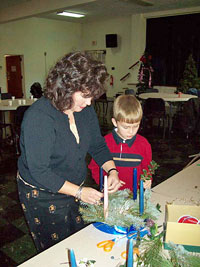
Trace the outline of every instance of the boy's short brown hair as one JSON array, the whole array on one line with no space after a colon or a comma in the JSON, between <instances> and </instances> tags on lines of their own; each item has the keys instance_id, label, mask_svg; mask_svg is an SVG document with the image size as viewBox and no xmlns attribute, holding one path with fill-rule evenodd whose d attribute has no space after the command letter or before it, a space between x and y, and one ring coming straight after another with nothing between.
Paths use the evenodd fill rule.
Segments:
<instances>
[{"instance_id":1,"label":"boy's short brown hair","mask_svg":"<svg viewBox=\"0 0 200 267\"><path fill-rule=\"evenodd\" d=\"M119 121L129 123L136 123L141 121L143 114L142 108L140 103L134 95L123 95L119 96L115 99L113 109L113 116L116 121Z\"/></svg>"}]
</instances>

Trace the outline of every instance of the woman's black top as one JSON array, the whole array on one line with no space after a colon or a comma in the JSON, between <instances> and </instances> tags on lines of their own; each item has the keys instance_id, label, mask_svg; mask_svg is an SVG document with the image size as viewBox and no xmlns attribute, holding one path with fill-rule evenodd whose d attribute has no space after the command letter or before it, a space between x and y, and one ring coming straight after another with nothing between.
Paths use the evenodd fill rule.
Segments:
<instances>
[{"instance_id":1,"label":"woman's black top","mask_svg":"<svg viewBox=\"0 0 200 267\"><path fill-rule=\"evenodd\" d=\"M26 112L22 123L20 141L21 155L18 161L18 167L21 177L28 183L37 187L49 190L55 193L61 188L66 180L75 184L80 185L86 177L87 171L85 159L87 152L94 158L97 163L101 166L107 161L113 159L100 132L98 120L95 112L92 106L84 108L81 112L75 112L74 115L75 120L80 139L79 145L74 135L70 130L68 116L62 112L58 111L47 98L42 97L33 104Z\"/></svg>"}]
</instances>

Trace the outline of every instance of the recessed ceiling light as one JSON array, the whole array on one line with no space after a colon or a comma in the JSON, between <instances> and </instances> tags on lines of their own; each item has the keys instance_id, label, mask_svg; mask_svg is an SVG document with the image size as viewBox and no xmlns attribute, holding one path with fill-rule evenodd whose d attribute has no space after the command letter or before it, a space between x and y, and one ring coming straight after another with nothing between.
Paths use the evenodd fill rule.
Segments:
<instances>
[{"instance_id":1,"label":"recessed ceiling light","mask_svg":"<svg viewBox=\"0 0 200 267\"><path fill-rule=\"evenodd\" d=\"M57 15L59 15L71 17L80 18L85 16L86 15L75 13L69 12L63 11L65 12L58 12Z\"/></svg>"}]
</instances>

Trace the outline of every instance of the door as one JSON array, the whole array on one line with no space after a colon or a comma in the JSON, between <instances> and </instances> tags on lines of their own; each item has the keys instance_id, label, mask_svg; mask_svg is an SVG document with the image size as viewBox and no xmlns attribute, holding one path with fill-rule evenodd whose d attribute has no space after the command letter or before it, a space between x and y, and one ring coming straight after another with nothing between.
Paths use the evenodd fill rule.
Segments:
<instances>
[{"instance_id":1,"label":"door","mask_svg":"<svg viewBox=\"0 0 200 267\"><path fill-rule=\"evenodd\" d=\"M22 67L22 61L21 56L17 55L15 56L6 56L6 63L7 81L7 87L8 93L10 93L17 98L21 98L23 97L22 82L23 77L22 74L22 70L21 65Z\"/></svg>"}]
</instances>

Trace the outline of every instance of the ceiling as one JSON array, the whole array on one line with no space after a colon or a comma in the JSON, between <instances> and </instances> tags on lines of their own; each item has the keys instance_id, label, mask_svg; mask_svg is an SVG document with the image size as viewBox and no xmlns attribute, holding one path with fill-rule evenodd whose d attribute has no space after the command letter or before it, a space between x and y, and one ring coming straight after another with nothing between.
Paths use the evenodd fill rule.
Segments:
<instances>
[{"instance_id":1,"label":"ceiling","mask_svg":"<svg viewBox=\"0 0 200 267\"><path fill-rule=\"evenodd\" d=\"M10 7L21 4L24 2L26 2L26 0L0 0L0 9L2 9Z\"/></svg>"},{"instance_id":2,"label":"ceiling","mask_svg":"<svg viewBox=\"0 0 200 267\"><path fill-rule=\"evenodd\" d=\"M132 14L145 13L150 13L159 11L163 11L181 9L185 9L185 13L187 13L187 9L198 7L198 11L200 14L200 0L91 0L77 1L51 0L0 0L0 11L6 13L7 9L9 11L20 10L21 14L23 10L23 15L17 17L17 19L28 17L34 17L34 16L53 19L68 21L81 23L90 22L102 19L106 19L115 17L120 16L128 16ZM85 14L86 16L83 18L76 19L72 18L68 18L56 15L56 11L63 11L63 10ZM28 12L26 16L26 8L32 6L32 12ZM45 1L47 6L43 5L40 9L40 5L41 1L44 5ZM5 20L0 22L6 22L10 20L3 19ZM53 1L55 5L53 9L53 7ZM52 8L48 7L52 4ZM14 20L13 15L11 20Z\"/></svg>"}]
</instances>

